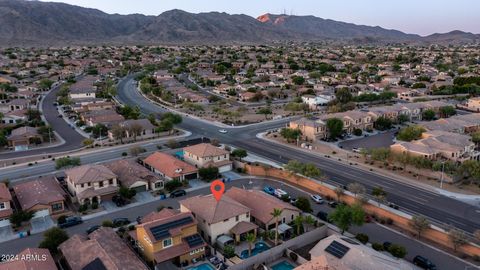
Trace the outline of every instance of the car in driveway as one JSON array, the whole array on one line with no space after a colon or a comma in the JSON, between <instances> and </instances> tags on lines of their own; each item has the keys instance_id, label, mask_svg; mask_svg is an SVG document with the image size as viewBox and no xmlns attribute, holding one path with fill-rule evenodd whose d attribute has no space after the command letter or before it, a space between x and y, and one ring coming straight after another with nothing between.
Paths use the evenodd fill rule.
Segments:
<instances>
[{"instance_id":1,"label":"car in driveway","mask_svg":"<svg viewBox=\"0 0 480 270\"><path fill-rule=\"evenodd\" d=\"M313 194L315 195L311 195L310 197L315 203L319 204L323 204L324 202L323 198L319 195L317 194Z\"/></svg>"},{"instance_id":2,"label":"car in driveway","mask_svg":"<svg viewBox=\"0 0 480 270\"><path fill-rule=\"evenodd\" d=\"M170 198L172 198L184 196L186 195L186 191L184 190L177 190L175 191L174 191L170 194Z\"/></svg>"},{"instance_id":3,"label":"car in driveway","mask_svg":"<svg viewBox=\"0 0 480 270\"><path fill-rule=\"evenodd\" d=\"M415 256L412 263L421 268L429 270L436 270L436 265L434 264L428 259L422 256L419 255Z\"/></svg>"},{"instance_id":4,"label":"car in driveway","mask_svg":"<svg viewBox=\"0 0 480 270\"><path fill-rule=\"evenodd\" d=\"M64 222L60 223L58 223L58 227L61 228L66 228L70 227L83 223L83 221L81 217L73 216L71 217L67 217Z\"/></svg>"},{"instance_id":5,"label":"car in driveway","mask_svg":"<svg viewBox=\"0 0 480 270\"><path fill-rule=\"evenodd\" d=\"M221 129L217 132L223 133L221 134L225 134L229 132L225 129Z\"/></svg>"},{"instance_id":6,"label":"car in driveway","mask_svg":"<svg viewBox=\"0 0 480 270\"><path fill-rule=\"evenodd\" d=\"M89 234L97 230L102 226L99 225L96 225L89 227L86 231L87 234Z\"/></svg>"},{"instance_id":7,"label":"car in driveway","mask_svg":"<svg viewBox=\"0 0 480 270\"><path fill-rule=\"evenodd\" d=\"M274 195L275 189L269 186L264 186L263 191L268 194L270 195Z\"/></svg>"},{"instance_id":8,"label":"car in driveway","mask_svg":"<svg viewBox=\"0 0 480 270\"><path fill-rule=\"evenodd\" d=\"M118 227L130 224L132 222L127 218L115 218L113 221L113 225L116 227Z\"/></svg>"}]
</instances>

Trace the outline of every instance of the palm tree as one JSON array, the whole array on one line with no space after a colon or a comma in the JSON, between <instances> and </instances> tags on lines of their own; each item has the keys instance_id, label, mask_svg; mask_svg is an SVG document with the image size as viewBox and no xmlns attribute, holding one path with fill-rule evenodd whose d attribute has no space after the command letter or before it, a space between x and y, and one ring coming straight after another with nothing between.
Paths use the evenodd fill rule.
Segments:
<instances>
[{"instance_id":1,"label":"palm tree","mask_svg":"<svg viewBox=\"0 0 480 270\"><path fill-rule=\"evenodd\" d=\"M274 208L272 213L270 213L275 220L275 246L277 245L278 241L278 228L279 218L282 214L283 210Z\"/></svg>"},{"instance_id":2,"label":"palm tree","mask_svg":"<svg viewBox=\"0 0 480 270\"><path fill-rule=\"evenodd\" d=\"M303 224L304 219L303 218L303 217L299 215L300 216L298 216L294 219L294 223L297 230L297 235L300 235L301 231L302 230L300 230Z\"/></svg>"},{"instance_id":3,"label":"palm tree","mask_svg":"<svg viewBox=\"0 0 480 270\"><path fill-rule=\"evenodd\" d=\"M253 244L256 240L256 235L253 233L248 233L246 236L246 241L247 241L249 245L249 250L248 248L249 253L249 257L251 256L252 246Z\"/></svg>"},{"instance_id":4,"label":"palm tree","mask_svg":"<svg viewBox=\"0 0 480 270\"><path fill-rule=\"evenodd\" d=\"M304 220L304 222L310 226L313 226L315 224L315 220L311 215L307 215Z\"/></svg>"}]
</instances>

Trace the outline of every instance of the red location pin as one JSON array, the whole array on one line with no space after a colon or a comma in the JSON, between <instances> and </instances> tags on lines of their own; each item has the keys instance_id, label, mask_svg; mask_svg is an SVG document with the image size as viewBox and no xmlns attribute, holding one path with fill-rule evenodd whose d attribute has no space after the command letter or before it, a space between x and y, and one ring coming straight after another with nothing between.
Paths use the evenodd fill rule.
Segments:
<instances>
[{"instance_id":1,"label":"red location pin","mask_svg":"<svg viewBox=\"0 0 480 270\"><path fill-rule=\"evenodd\" d=\"M221 198L225 190L225 186L223 182L219 180L216 180L211 183L211 187L210 188L212 193L217 201L217 202L220 201Z\"/></svg>"}]
</instances>

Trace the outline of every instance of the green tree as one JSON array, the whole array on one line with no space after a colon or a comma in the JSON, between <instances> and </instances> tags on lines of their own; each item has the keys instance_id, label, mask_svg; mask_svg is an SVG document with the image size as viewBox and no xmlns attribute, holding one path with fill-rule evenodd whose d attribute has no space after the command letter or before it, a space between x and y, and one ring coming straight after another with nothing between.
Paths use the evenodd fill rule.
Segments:
<instances>
[{"instance_id":1,"label":"green tree","mask_svg":"<svg viewBox=\"0 0 480 270\"><path fill-rule=\"evenodd\" d=\"M120 141L123 145L123 138L125 138L126 134L126 129L122 126L118 125L114 125L111 129L111 131L112 135L115 140L120 140Z\"/></svg>"},{"instance_id":2,"label":"green tree","mask_svg":"<svg viewBox=\"0 0 480 270\"><path fill-rule=\"evenodd\" d=\"M231 258L235 256L235 249L232 245L229 245L225 246L223 250L223 253L227 259Z\"/></svg>"},{"instance_id":3,"label":"green tree","mask_svg":"<svg viewBox=\"0 0 480 270\"><path fill-rule=\"evenodd\" d=\"M256 235L253 233L248 233L246 236L246 241L248 242L248 246L249 258L252 254L252 247L254 243L256 240Z\"/></svg>"},{"instance_id":4,"label":"green tree","mask_svg":"<svg viewBox=\"0 0 480 270\"><path fill-rule=\"evenodd\" d=\"M302 134L302 132L298 129L284 128L280 130L280 135L288 141L289 143L294 141L298 139Z\"/></svg>"},{"instance_id":5,"label":"green tree","mask_svg":"<svg viewBox=\"0 0 480 270\"><path fill-rule=\"evenodd\" d=\"M123 186L121 186L119 190L119 195L124 198L129 200L133 198L136 194L136 190L135 189L131 189Z\"/></svg>"},{"instance_id":6,"label":"green tree","mask_svg":"<svg viewBox=\"0 0 480 270\"><path fill-rule=\"evenodd\" d=\"M472 142L474 142L477 146L477 148L480 144L480 131L478 131L472 134Z\"/></svg>"},{"instance_id":7,"label":"green tree","mask_svg":"<svg viewBox=\"0 0 480 270\"><path fill-rule=\"evenodd\" d=\"M423 132L427 131L422 126L416 125L411 125L413 126L406 127L400 130L397 136L397 139L403 141L408 141L416 140L420 139L423 133Z\"/></svg>"},{"instance_id":8,"label":"green tree","mask_svg":"<svg viewBox=\"0 0 480 270\"><path fill-rule=\"evenodd\" d=\"M305 78L304 78L300 76L293 76L292 78L292 82L296 85L303 85L305 82Z\"/></svg>"},{"instance_id":9,"label":"green tree","mask_svg":"<svg viewBox=\"0 0 480 270\"><path fill-rule=\"evenodd\" d=\"M375 128L382 131L387 130L391 128L392 128L393 123L390 119L383 117L379 117L374 123Z\"/></svg>"},{"instance_id":10,"label":"green tree","mask_svg":"<svg viewBox=\"0 0 480 270\"><path fill-rule=\"evenodd\" d=\"M299 235L301 234L301 230L303 226L304 219L303 218L301 215L298 215L293 221L294 225L296 228L296 234Z\"/></svg>"},{"instance_id":11,"label":"green tree","mask_svg":"<svg viewBox=\"0 0 480 270\"><path fill-rule=\"evenodd\" d=\"M308 198L301 196L302 197L298 197L295 203L295 206L299 209L304 212L309 213L313 212L312 208L311 207L310 201Z\"/></svg>"},{"instance_id":12,"label":"green tree","mask_svg":"<svg viewBox=\"0 0 480 270\"><path fill-rule=\"evenodd\" d=\"M426 218L422 216L413 216L411 220L410 219L409 224L417 233L417 237L420 239L422 233L429 228L430 228L430 223L427 218Z\"/></svg>"},{"instance_id":13,"label":"green tree","mask_svg":"<svg viewBox=\"0 0 480 270\"><path fill-rule=\"evenodd\" d=\"M439 109L439 113L441 118L448 118L454 115L456 115L456 109L452 106L444 106Z\"/></svg>"},{"instance_id":14,"label":"green tree","mask_svg":"<svg viewBox=\"0 0 480 270\"><path fill-rule=\"evenodd\" d=\"M307 225L307 230L308 232L308 227L311 227L315 225L316 224L315 221L316 223L315 217L314 219L311 215L307 215L304 219L304 221L308 226Z\"/></svg>"},{"instance_id":15,"label":"green tree","mask_svg":"<svg viewBox=\"0 0 480 270\"><path fill-rule=\"evenodd\" d=\"M394 257L399 258L403 258L405 257L407 253L406 248L397 244L392 244L388 249L388 250Z\"/></svg>"},{"instance_id":16,"label":"green tree","mask_svg":"<svg viewBox=\"0 0 480 270\"><path fill-rule=\"evenodd\" d=\"M279 219L281 216L283 212L283 210L281 209L274 208L272 213L269 214L275 219L275 246L277 246L278 242L278 229Z\"/></svg>"},{"instance_id":17,"label":"green tree","mask_svg":"<svg viewBox=\"0 0 480 270\"><path fill-rule=\"evenodd\" d=\"M54 82L51 80L47 79L43 79L39 81L38 85L40 89L42 89L49 90L52 86Z\"/></svg>"},{"instance_id":18,"label":"green tree","mask_svg":"<svg viewBox=\"0 0 480 270\"><path fill-rule=\"evenodd\" d=\"M30 221L33 216L34 216L34 212L32 211L26 211L21 210L14 212L10 217L10 222L13 224L17 227L21 226L22 223Z\"/></svg>"},{"instance_id":19,"label":"green tree","mask_svg":"<svg viewBox=\"0 0 480 270\"><path fill-rule=\"evenodd\" d=\"M403 124L409 121L410 121L410 119L407 115L403 114L400 114L397 119L397 120L399 124Z\"/></svg>"},{"instance_id":20,"label":"green tree","mask_svg":"<svg viewBox=\"0 0 480 270\"><path fill-rule=\"evenodd\" d=\"M435 111L434 111L430 109L426 110L422 113L422 119L426 121L431 121L435 119L436 115Z\"/></svg>"},{"instance_id":21,"label":"green tree","mask_svg":"<svg viewBox=\"0 0 480 270\"><path fill-rule=\"evenodd\" d=\"M391 156L391 152L389 148L375 148L370 151L370 155L372 159L373 160L378 161L382 161L386 162L390 157Z\"/></svg>"},{"instance_id":22,"label":"green tree","mask_svg":"<svg viewBox=\"0 0 480 270\"><path fill-rule=\"evenodd\" d=\"M341 135L343 131L344 125L342 120L338 118L332 118L328 119L326 124L328 132L329 132L330 138L335 139Z\"/></svg>"},{"instance_id":23,"label":"green tree","mask_svg":"<svg viewBox=\"0 0 480 270\"><path fill-rule=\"evenodd\" d=\"M467 235L462 231L457 229L451 229L448 233L450 241L451 241L454 248L455 253L459 247L464 245L469 242L468 241Z\"/></svg>"},{"instance_id":24,"label":"green tree","mask_svg":"<svg viewBox=\"0 0 480 270\"><path fill-rule=\"evenodd\" d=\"M211 181L217 178L219 174L219 170L218 167L214 167L210 166L211 167L201 168L200 168L198 172L200 177L204 180L209 181Z\"/></svg>"},{"instance_id":25,"label":"green tree","mask_svg":"<svg viewBox=\"0 0 480 270\"><path fill-rule=\"evenodd\" d=\"M310 164L305 164L303 170L302 174L310 178L317 178L323 175L322 171L314 164L308 163Z\"/></svg>"},{"instance_id":26,"label":"green tree","mask_svg":"<svg viewBox=\"0 0 480 270\"><path fill-rule=\"evenodd\" d=\"M357 204L351 206L340 204L333 212L329 214L328 218L341 229L342 234L350 228L350 226L355 225L360 226L364 224L365 214L361 206Z\"/></svg>"},{"instance_id":27,"label":"green tree","mask_svg":"<svg viewBox=\"0 0 480 270\"><path fill-rule=\"evenodd\" d=\"M347 88L341 88L335 93L336 99L339 103L344 104L345 104L353 100L353 96L349 89Z\"/></svg>"},{"instance_id":28,"label":"green tree","mask_svg":"<svg viewBox=\"0 0 480 270\"><path fill-rule=\"evenodd\" d=\"M108 132L108 128L105 125L101 124L96 124L92 129L92 133L95 138L99 138L107 136Z\"/></svg>"},{"instance_id":29,"label":"green tree","mask_svg":"<svg viewBox=\"0 0 480 270\"><path fill-rule=\"evenodd\" d=\"M39 244L39 248L45 248L49 250L52 254L57 254L59 245L66 241L69 237L67 233L63 230L57 227L53 227L45 232L43 241Z\"/></svg>"},{"instance_id":30,"label":"green tree","mask_svg":"<svg viewBox=\"0 0 480 270\"><path fill-rule=\"evenodd\" d=\"M248 154L246 150L238 148L238 149L233 150L232 152L232 156L236 157L240 159L240 161L244 158L248 156Z\"/></svg>"},{"instance_id":31,"label":"green tree","mask_svg":"<svg viewBox=\"0 0 480 270\"><path fill-rule=\"evenodd\" d=\"M469 160L465 161L457 168L456 175L463 184L467 184L480 183L480 162L478 161L472 160Z\"/></svg>"},{"instance_id":32,"label":"green tree","mask_svg":"<svg viewBox=\"0 0 480 270\"><path fill-rule=\"evenodd\" d=\"M265 115L265 119L267 119L268 115L271 115L272 113L272 111L270 107L262 107L264 108L260 108L257 112L257 114L261 114Z\"/></svg>"}]
</instances>

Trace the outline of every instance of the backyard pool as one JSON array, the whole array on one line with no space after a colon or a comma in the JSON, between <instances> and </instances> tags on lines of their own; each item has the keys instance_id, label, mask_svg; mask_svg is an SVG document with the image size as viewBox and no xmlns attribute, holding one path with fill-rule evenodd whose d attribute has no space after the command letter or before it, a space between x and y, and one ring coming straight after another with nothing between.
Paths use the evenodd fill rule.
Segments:
<instances>
[{"instance_id":1,"label":"backyard pool","mask_svg":"<svg viewBox=\"0 0 480 270\"><path fill-rule=\"evenodd\" d=\"M263 242L258 242L254 245L256 246L251 250L251 256L254 256L267 250L271 248ZM249 253L248 249L241 251L240 257L241 259L245 259L249 257Z\"/></svg>"},{"instance_id":2,"label":"backyard pool","mask_svg":"<svg viewBox=\"0 0 480 270\"><path fill-rule=\"evenodd\" d=\"M288 262L287 261L283 261L271 267L272 269L273 270L291 270L295 268L295 267Z\"/></svg>"},{"instance_id":3,"label":"backyard pool","mask_svg":"<svg viewBox=\"0 0 480 270\"><path fill-rule=\"evenodd\" d=\"M215 268L213 266L208 263L204 263L193 267L187 268L187 270L215 270Z\"/></svg>"}]
</instances>

